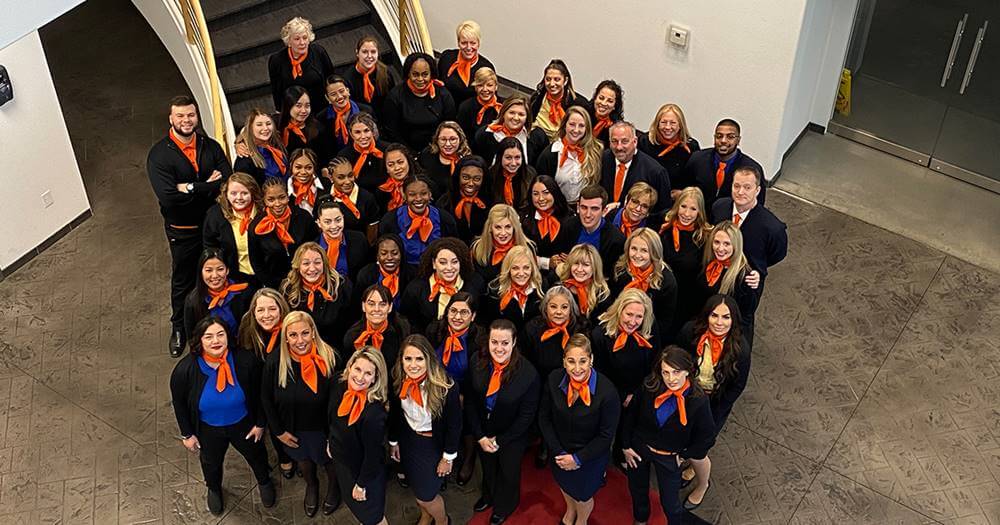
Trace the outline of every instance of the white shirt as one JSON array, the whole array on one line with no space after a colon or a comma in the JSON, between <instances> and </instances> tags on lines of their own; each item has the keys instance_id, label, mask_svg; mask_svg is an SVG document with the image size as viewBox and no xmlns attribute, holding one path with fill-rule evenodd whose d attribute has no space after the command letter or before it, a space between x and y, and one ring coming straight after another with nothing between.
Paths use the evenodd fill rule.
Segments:
<instances>
[{"instance_id":1,"label":"white shirt","mask_svg":"<svg viewBox=\"0 0 1000 525\"><path fill-rule=\"evenodd\" d=\"M740 213L734 202L732 210L732 213L728 219L728 220L732 221L737 215L740 217L739 222L737 225L738 228L741 228L746 219L748 214L754 208L752 207L744 212Z\"/></svg>"},{"instance_id":2,"label":"white shirt","mask_svg":"<svg viewBox=\"0 0 1000 525\"><path fill-rule=\"evenodd\" d=\"M314 190L318 198L322 189L322 185L318 177L315 176L313 186ZM313 206L309 204L308 200L303 200L298 206L311 214L313 211ZM293 178L289 177L287 184L287 190L289 196L294 195L293 186Z\"/></svg>"},{"instance_id":3,"label":"white shirt","mask_svg":"<svg viewBox=\"0 0 1000 525\"><path fill-rule=\"evenodd\" d=\"M559 162L563 148L563 143L560 139L551 144L550 150L556 154L556 170L554 178L567 201L571 203L578 201L580 192L585 184L581 173L582 165L575 155L568 155L565 162L562 166L559 166Z\"/></svg>"},{"instance_id":4,"label":"white shirt","mask_svg":"<svg viewBox=\"0 0 1000 525\"><path fill-rule=\"evenodd\" d=\"M513 138L517 139L521 144L523 153L524 152L526 156L528 149L527 145L528 133L524 126ZM493 136L498 143L508 137L503 131L501 128L501 130L493 132ZM501 154L498 152L498 156ZM527 163L527 160L524 161Z\"/></svg>"},{"instance_id":5,"label":"white shirt","mask_svg":"<svg viewBox=\"0 0 1000 525\"><path fill-rule=\"evenodd\" d=\"M427 433L432 431L433 418L429 410L407 397L406 399L402 399L400 403L407 423L414 432L423 433ZM442 453L442 458L448 461L452 461L457 457L457 453L446 453ZM422 399L427 400L426 379L420 386ZM398 442L390 442L390 446L398 446Z\"/></svg>"}]
</instances>

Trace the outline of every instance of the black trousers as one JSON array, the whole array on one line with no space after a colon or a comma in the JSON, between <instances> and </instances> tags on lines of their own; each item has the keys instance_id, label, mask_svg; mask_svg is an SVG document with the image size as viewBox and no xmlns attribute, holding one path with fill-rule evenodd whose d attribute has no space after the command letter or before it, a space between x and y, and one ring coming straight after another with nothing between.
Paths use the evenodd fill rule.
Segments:
<instances>
[{"instance_id":1,"label":"black trousers","mask_svg":"<svg viewBox=\"0 0 1000 525\"><path fill-rule=\"evenodd\" d=\"M263 440L257 442L245 439L253 426L249 416L236 423L228 426L218 427L201 422L197 436L201 447L200 458L206 484L209 490L221 492L223 475L223 465L228 448L231 444L244 458L252 469L258 484L266 484L270 482L269 466L266 449Z\"/></svg>"},{"instance_id":2,"label":"black trousers","mask_svg":"<svg viewBox=\"0 0 1000 525\"><path fill-rule=\"evenodd\" d=\"M170 320L173 329L184 333L183 314L184 300L189 291L194 287L198 273L197 264L203 247L202 232L200 227L194 228L178 228L169 224L165 224L165 232L169 244L172 262L171 267L171 305L172 311Z\"/></svg>"},{"instance_id":3,"label":"black trousers","mask_svg":"<svg viewBox=\"0 0 1000 525\"><path fill-rule=\"evenodd\" d=\"M635 469L630 468L626 470L633 511L633 520L641 522L648 522L651 512L649 499L650 479L650 468L655 469L659 490L659 499L667 518L667 524L681 523L683 509L679 496L681 480L681 470L677 464L675 455L665 456L652 453L644 444L638 444L633 450L641 456L642 460Z\"/></svg>"},{"instance_id":4,"label":"black trousers","mask_svg":"<svg viewBox=\"0 0 1000 525\"><path fill-rule=\"evenodd\" d=\"M482 495L485 500L493 504L493 514L503 517L507 517L515 511L519 503L521 480L521 462L526 446L526 441L503 444L496 453L487 453L478 448L483 472Z\"/></svg>"}]
</instances>

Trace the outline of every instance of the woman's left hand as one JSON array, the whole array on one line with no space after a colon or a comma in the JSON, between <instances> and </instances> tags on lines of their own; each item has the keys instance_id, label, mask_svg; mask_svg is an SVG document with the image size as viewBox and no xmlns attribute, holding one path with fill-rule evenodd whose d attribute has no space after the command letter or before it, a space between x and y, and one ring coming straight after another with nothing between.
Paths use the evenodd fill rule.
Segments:
<instances>
[{"instance_id":1,"label":"woman's left hand","mask_svg":"<svg viewBox=\"0 0 1000 525\"><path fill-rule=\"evenodd\" d=\"M555 457L555 462L561 469L569 471L578 469L579 467L573 457L569 454L563 454Z\"/></svg>"},{"instance_id":2,"label":"woman's left hand","mask_svg":"<svg viewBox=\"0 0 1000 525\"><path fill-rule=\"evenodd\" d=\"M438 477L443 477L448 476L451 472L453 463L442 458L439 462L436 470Z\"/></svg>"},{"instance_id":3,"label":"woman's left hand","mask_svg":"<svg viewBox=\"0 0 1000 525\"><path fill-rule=\"evenodd\" d=\"M755 270L747 274L745 278L745 282L750 288L755 290L759 287L760 281L760 274Z\"/></svg>"},{"instance_id":4,"label":"woman's left hand","mask_svg":"<svg viewBox=\"0 0 1000 525\"><path fill-rule=\"evenodd\" d=\"M357 501L366 501L366 489L362 488L355 484L352 491L352 497Z\"/></svg>"},{"instance_id":5,"label":"woman's left hand","mask_svg":"<svg viewBox=\"0 0 1000 525\"><path fill-rule=\"evenodd\" d=\"M255 425L247 435L245 439L249 441L252 437L255 443L260 441L263 434L263 428Z\"/></svg>"}]
</instances>

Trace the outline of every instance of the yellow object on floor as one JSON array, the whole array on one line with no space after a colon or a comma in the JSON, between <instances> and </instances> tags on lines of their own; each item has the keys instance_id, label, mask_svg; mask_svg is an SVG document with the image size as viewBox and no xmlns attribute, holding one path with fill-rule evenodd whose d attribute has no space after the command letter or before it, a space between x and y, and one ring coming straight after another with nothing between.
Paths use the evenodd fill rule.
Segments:
<instances>
[{"instance_id":1,"label":"yellow object on floor","mask_svg":"<svg viewBox=\"0 0 1000 525\"><path fill-rule=\"evenodd\" d=\"M850 69L844 68L841 75L837 96L835 110L843 116L849 116L851 111L851 83L852 75Z\"/></svg>"}]
</instances>

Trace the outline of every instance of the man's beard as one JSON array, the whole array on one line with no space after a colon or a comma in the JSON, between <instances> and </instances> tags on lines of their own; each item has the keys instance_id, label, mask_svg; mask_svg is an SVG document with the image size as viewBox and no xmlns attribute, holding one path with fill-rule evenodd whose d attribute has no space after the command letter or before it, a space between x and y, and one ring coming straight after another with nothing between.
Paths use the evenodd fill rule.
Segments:
<instances>
[{"instance_id":1,"label":"man's beard","mask_svg":"<svg viewBox=\"0 0 1000 525\"><path fill-rule=\"evenodd\" d=\"M193 127L190 133L184 133L181 128L175 125L172 125L172 128L175 135L182 137L187 138L191 136L196 132L197 126Z\"/></svg>"}]
</instances>

